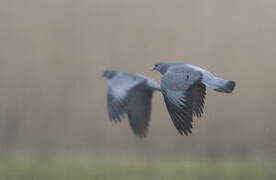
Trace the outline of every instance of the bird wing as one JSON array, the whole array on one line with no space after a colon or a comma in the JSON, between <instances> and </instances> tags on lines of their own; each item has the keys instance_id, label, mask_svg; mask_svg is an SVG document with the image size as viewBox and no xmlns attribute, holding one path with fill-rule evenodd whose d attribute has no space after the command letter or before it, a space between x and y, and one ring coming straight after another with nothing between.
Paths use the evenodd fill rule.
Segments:
<instances>
[{"instance_id":1,"label":"bird wing","mask_svg":"<svg viewBox=\"0 0 276 180\"><path fill-rule=\"evenodd\" d=\"M202 76L201 72L193 70L192 68L186 67L178 67L174 69L170 69L162 78L161 83L161 90L164 97L165 103L169 113L174 125L180 134L186 134L191 133L193 117L193 114L200 114L203 107L204 97L203 92L205 93L201 82ZM200 95L200 97L195 97L196 95Z\"/></svg>"},{"instance_id":2,"label":"bird wing","mask_svg":"<svg viewBox=\"0 0 276 180\"><path fill-rule=\"evenodd\" d=\"M197 116L198 118L201 117L204 112L203 110L204 108L205 100L206 90L206 86L202 83L194 85L191 89L193 96L193 115Z\"/></svg>"},{"instance_id":3,"label":"bird wing","mask_svg":"<svg viewBox=\"0 0 276 180\"><path fill-rule=\"evenodd\" d=\"M151 101L153 90L147 87L146 79L140 77L132 74L124 74L119 76L112 79L109 84L108 97L108 109L110 120L115 122L120 121L124 114L127 114L129 121L131 127L135 135L142 137L146 135L148 128L150 118L151 110Z\"/></svg>"},{"instance_id":4,"label":"bird wing","mask_svg":"<svg viewBox=\"0 0 276 180\"><path fill-rule=\"evenodd\" d=\"M108 84L107 101L109 117L111 121L116 121L114 122L120 121L127 109L126 109L129 96L129 91L139 85L142 81L142 79L134 77L124 73L120 73L110 80Z\"/></svg>"},{"instance_id":5,"label":"bird wing","mask_svg":"<svg viewBox=\"0 0 276 180\"><path fill-rule=\"evenodd\" d=\"M150 117L151 111L151 102L153 91L151 90L144 90L137 87L130 92L130 96L128 103L127 110L127 114L131 128L136 136L142 137L146 136L146 135L148 131Z\"/></svg>"}]
</instances>

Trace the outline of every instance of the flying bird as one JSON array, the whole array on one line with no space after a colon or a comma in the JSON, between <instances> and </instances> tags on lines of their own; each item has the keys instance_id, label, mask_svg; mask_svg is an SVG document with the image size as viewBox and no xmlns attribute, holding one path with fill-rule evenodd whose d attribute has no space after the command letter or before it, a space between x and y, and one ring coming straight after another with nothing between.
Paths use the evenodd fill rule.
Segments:
<instances>
[{"instance_id":1,"label":"flying bird","mask_svg":"<svg viewBox=\"0 0 276 180\"><path fill-rule=\"evenodd\" d=\"M151 104L152 96L154 91L160 91L160 85L156 82L150 78L137 74L126 72L110 70L105 70L102 76L108 79L107 103L107 107L110 120L114 122L121 122L121 120L126 114L130 125L135 135L139 137L143 137L147 135L148 130L151 112Z\"/></svg>"},{"instance_id":2,"label":"flying bird","mask_svg":"<svg viewBox=\"0 0 276 180\"><path fill-rule=\"evenodd\" d=\"M159 62L154 65L153 70L159 71L163 76L160 83L161 89L167 109L175 127L181 135L192 133L191 129L193 128L192 124L194 115L198 118L202 116L205 102L206 88L207 87L219 92L230 93L234 90L235 86L235 82L233 81L225 80L214 75L206 70L194 65L182 62L176 63L171 63Z\"/></svg>"}]
</instances>

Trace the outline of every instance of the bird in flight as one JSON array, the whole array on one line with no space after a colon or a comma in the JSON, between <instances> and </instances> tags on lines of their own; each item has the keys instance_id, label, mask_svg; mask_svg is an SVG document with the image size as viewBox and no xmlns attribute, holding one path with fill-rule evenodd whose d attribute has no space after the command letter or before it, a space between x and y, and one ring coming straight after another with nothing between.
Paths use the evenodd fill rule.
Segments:
<instances>
[{"instance_id":1,"label":"bird in flight","mask_svg":"<svg viewBox=\"0 0 276 180\"><path fill-rule=\"evenodd\" d=\"M105 70L102 76L108 79L107 103L107 107L110 120L114 122L121 122L121 119L126 115L127 115L131 128L135 135L139 137L145 137L148 131L150 117L151 113L151 104L152 96L154 91L160 91L160 85L156 82L150 78L137 74L126 72L110 70Z\"/></svg>"},{"instance_id":2,"label":"bird in flight","mask_svg":"<svg viewBox=\"0 0 276 180\"><path fill-rule=\"evenodd\" d=\"M194 115L199 118L203 114L204 102L205 104L206 87L207 87L219 92L230 93L234 90L235 86L235 82L233 81L225 80L214 75L206 70L194 65L185 63L184 62L174 63L159 62L154 65L153 70L159 71L162 75L160 86L164 99L167 109L175 127L181 135L192 133L191 129L193 128L192 124Z\"/></svg>"}]
</instances>

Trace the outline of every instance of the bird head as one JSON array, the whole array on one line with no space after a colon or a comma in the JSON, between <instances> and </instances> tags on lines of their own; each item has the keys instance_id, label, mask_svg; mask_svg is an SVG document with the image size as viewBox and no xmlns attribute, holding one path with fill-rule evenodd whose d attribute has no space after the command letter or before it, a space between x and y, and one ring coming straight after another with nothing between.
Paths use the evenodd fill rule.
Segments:
<instances>
[{"instance_id":1,"label":"bird head","mask_svg":"<svg viewBox=\"0 0 276 180\"><path fill-rule=\"evenodd\" d=\"M168 68L171 64L172 63L158 62L156 63L155 63L154 67L153 65L152 71L156 71L155 70L161 73L161 74L165 74L166 73Z\"/></svg>"},{"instance_id":2,"label":"bird head","mask_svg":"<svg viewBox=\"0 0 276 180\"><path fill-rule=\"evenodd\" d=\"M109 79L113 78L117 72L113 70L105 70L102 75L102 77Z\"/></svg>"}]
</instances>

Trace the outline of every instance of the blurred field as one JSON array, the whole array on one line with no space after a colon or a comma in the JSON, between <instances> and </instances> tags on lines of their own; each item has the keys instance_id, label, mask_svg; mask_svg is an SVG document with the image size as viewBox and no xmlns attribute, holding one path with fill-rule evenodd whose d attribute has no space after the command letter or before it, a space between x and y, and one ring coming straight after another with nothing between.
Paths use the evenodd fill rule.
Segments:
<instances>
[{"instance_id":1,"label":"blurred field","mask_svg":"<svg viewBox=\"0 0 276 180\"><path fill-rule=\"evenodd\" d=\"M56 158L44 159L36 158L29 156L23 156L12 155L3 157L0 158L0 179L7 180L50 180L54 179L63 180L95 180L99 179L114 180L169 180L184 180L182 179L192 180L272 180L276 179L276 173L275 171L276 165L275 161L252 159L211 159L187 157L161 158L150 158L150 159L135 157L117 157L113 158L92 156L88 155L55 157Z\"/></svg>"}]
</instances>

